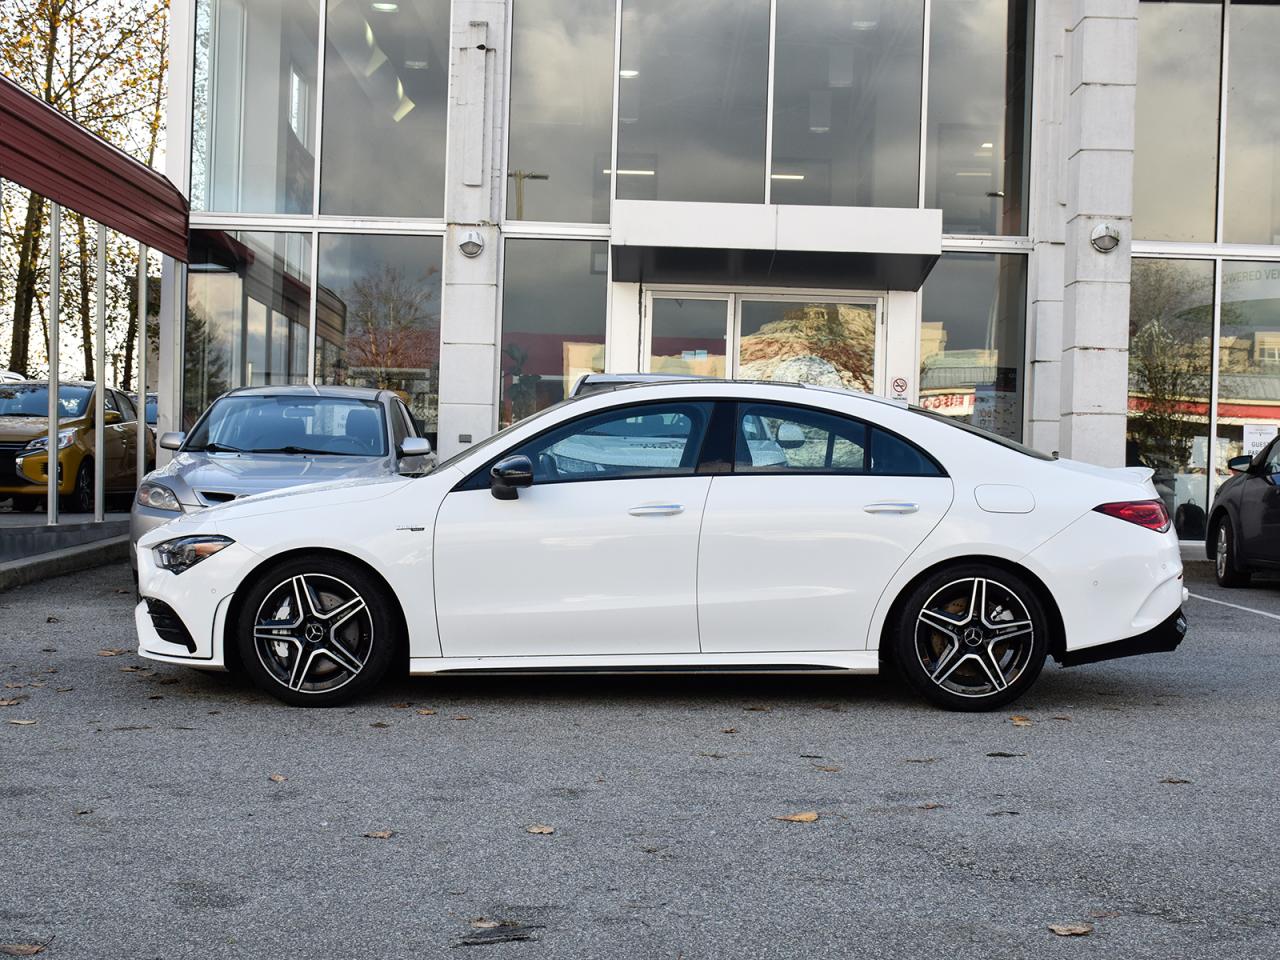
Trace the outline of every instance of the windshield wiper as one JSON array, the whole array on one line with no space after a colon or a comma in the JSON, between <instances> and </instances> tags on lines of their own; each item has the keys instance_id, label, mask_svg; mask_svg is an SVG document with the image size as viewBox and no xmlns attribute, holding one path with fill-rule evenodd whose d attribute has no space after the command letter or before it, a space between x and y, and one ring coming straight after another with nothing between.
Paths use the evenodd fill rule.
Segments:
<instances>
[{"instance_id":1,"label":"windshield wiper","mask_svg":"<svg viewBox=\"0 0 1280 960\"><path fill-rule=\"evenodd\" d=\"M188 447L186 452L245 452L240 448L214 441L206 444L200 447Z\"/></svg>"},{"instance_id":2,"label":"windshield wiper","mask_svg":"<svg viewBox=\"0 0 1280 960\"><path fill-rule=\"evenodd\" d=\"M288 445L283 447L273 448L257 448L245 452L254 453L273 453L298 454L327 455L343 455L334 451L308 448L294 445Z\"/></svg>"}]
</instances>

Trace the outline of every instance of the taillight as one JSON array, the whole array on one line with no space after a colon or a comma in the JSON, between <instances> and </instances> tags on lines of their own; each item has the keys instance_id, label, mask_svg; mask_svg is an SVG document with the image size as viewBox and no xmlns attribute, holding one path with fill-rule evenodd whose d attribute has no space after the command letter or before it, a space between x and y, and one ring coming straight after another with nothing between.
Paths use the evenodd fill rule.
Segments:
<instances>
[{"instance_id":1,"label":"taillight","mask_svg":"<svg viewBox=\"0 0 1280 960\"><path fill-rule=\"evenodd\" d=\"M1171 526L1170 517L1163 501L1158 499L1149 500L1105 503L1093 508L1097 512L1129 522L1160 533L1166 532Z\"/></svg>"}]
</instances>

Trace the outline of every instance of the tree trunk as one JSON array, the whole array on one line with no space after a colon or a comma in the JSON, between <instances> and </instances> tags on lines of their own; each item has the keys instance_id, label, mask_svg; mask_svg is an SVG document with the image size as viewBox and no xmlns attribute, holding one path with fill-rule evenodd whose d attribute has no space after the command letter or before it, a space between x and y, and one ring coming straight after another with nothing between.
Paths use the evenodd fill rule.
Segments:
<instances>
[{"instance_id":1,"label":"tree trunk","mask_svg":"<svg viewBox=\"0 0 1280 960\"><path fill-rule=\"evenodd\" d=\"M25 376L29 373L28 366L30 325L35 292L37 269L42 237L44 198L30 192L28 199L27 215L19 242L19 252L8 368Z\"/></svg>"},{"instance_id":2,"label":"tree trunk","mask_svg":"<svg viewBox=\"0 0 1280 960\"><path fill-rule=\"evenodd\" d=\"M89 259L86 224L86 218L82 215L77 217L77 244L80 258L79 289L81 332L83 342L84 380L94 380L94 325L90 292Z\"/></svg>"}]
</instances>

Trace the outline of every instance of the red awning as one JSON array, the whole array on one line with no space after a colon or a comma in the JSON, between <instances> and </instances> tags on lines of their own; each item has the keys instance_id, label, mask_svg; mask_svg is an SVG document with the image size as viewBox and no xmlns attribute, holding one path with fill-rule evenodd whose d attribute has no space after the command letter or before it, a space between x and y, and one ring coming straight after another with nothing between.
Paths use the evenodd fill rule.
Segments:
<instances>
[{"instance_id":1,"label":"red awning","mask_svg":"<svg viewBox=\"0 0 1280 960\"><path fill-rule=\"evenodd\" d=\"M187 258L188 205L183 195L168 179L87 130L0 75L0 176L184 262Z\"/></svg>"}]
</instances>

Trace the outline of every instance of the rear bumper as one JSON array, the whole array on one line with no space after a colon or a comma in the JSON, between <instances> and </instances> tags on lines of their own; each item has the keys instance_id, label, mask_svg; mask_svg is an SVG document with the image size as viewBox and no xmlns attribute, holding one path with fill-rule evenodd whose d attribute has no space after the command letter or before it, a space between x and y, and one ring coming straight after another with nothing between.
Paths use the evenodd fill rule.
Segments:
<instances>
[{"instance_id":1,"label":"rear bumper","mask_svg":"<svg viewBox=\"0 0 1280 960\"><path fill-rule=\"evenodd\" d=\"M1057 662L1067 667L1150 653L1173 652L1182 641L1186 633L1188 624L1184 612L1180 608L1162 622L1148 631L1123 639L1086 648L1066 651L1056 655Z\"/></svg>"}]
</instances>

